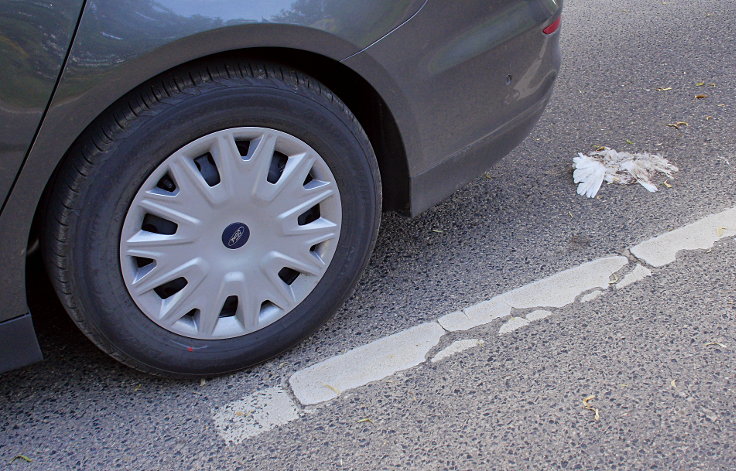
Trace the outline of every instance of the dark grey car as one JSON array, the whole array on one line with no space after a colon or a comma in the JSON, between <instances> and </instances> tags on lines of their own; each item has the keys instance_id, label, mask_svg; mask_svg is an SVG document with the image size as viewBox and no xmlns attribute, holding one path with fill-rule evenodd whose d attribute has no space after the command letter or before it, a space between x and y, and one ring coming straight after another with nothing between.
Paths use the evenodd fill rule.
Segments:
<instances>
[{"instance_id":1,"label":"dark grey car","mask_svg":"<svg viewBox=\"0 0 736 471\"><path fill-rule=\"evenodd\" d=\"M29 254L40 247L47 273L64 307L81 330L100 348L126 364L143 371L168 376L201 376L233 371L266 360L308 335L338 308L351 291L368 260L376 238L381 211L392 210L416 216L489 167L524 139L548 102L559 65L558 32L562 0L382 0L364 1L332 0L70 0L62 1L6 0L0 4L0 178L0 261L4 270L0 282L0 372L41 359L25 296L34 278L25 276Z\"/></svg>"}]
</instances>

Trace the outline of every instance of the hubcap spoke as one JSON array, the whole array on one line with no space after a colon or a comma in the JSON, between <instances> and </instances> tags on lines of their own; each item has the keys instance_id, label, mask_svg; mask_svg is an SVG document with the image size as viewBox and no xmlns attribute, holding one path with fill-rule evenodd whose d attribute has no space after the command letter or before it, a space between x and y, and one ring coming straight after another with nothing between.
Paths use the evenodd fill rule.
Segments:
<instances>
[{"instance_id":1,"label":"hubcap spoke","mask_svg":"<svg viewBox=\"0 0 736 471\"><path fill-rule=\"evenodd\" d=\"M280 308L285 311L292 309L296 300L290 286L283 282L274 271L263 272L263 276L264 281L263 286L264 290L262 295L266 300L271 302Z\"/></svg>"},{"instance_id":2,"label":"hubcap spoke","mask_svg":"<svg viewBox=\"0 0 736 471\"><path fill-rule=\"evenodd\" d=\"M274 134L268 133L253 141L252 145L256 146L254 151L252 152L249 160L253 169L252 174L255 178L253 189L254 195L263 201L268 201L272 200L276 193L271 183L267 179L272 159L274 155L277 138Z\"/></svg>"},{"instance_id":3,"label":"hubcap spoke","mask_svg":"<svg viewBox=\"0 0 736 471\"><path fill-rule=\"evenodd\" d=\"M302 153L289 158L278 181L269 188L263 191L268 191L268 195L267 199L277 206L284 204L291 204L291 200L299 197L299 195L305 192L303 184L309 172L316 161L316 157L310 153Z\"/></svg>"},{"instance_id":4,"label":"hubcap spoke","mask_svg":"<svg viewBox=\"0 0 736 471\"><path fill-rule=\"evenodd\" d=\"M239 285L238 298L239 302L236 316L240 322L247 331L253 331L258 329L260 318L260 313L262 302L258 297L253 290L249 288L247 283L244 282Z\"/></svg>"},{"instance_id":5,"label":"hubcap spoke","mask_svg":"<svg viewBox=\"0 0 736 471\"><path fill-rule=\"evenodd\" d=\"M131 284L131 287L136 294L144 294L178 278L183 278L190 282L190 278L199 282L204 278L208 269L206 262L200 258L195 258L181 264L176 264L176 262L168 259L165 256L158 259L162 262L157 261L155 266L147 273Z\"/></svg>"},{"instance_id":6,"label":"hubcap spoke","mask_svg":"<svg viewBox=\"0 0 736 471\"><path fill-rule=\"evenodd\" d=\"M237 294L239 287L243 280L241 274L227 274L220 280L212 280L211 284L213 285L220 281L219 286L211 286L208 290L201 293L203 298L201 302L200 310L197 327L199 334L203 336L212 336L218 323L223 306L230 295Z\"/></svg>"},{"instance_id":7,"label":"hubcap spoke","mask_svg":"<svg viewBox=\"0 0 736 471\"><path fill-rule=\"evenodd\" d=\"M176 334L199 339L220 339L236 337L262 329L291 312L313 291L327 270L337 247L342 216L338 186L326 162L307 144L293 136L276 130L260 128L233 128L208 134L183 147L161 163L141 186L133 200L123 225L120 249L121 268L126 286L134 302L154 322Z\"/></svg>"},{"instance_id":8,"label":"hubcap spoke","mask_svg":"<svg viewBox=\"0 0 736 471\"><path fill-rule=\"evenodd\" d=\"M317 187L309 190L302 189L290 198L286 198L280 206L286 206L280 214L280 219L296 217L327 199L337 193L335 184L329 183L325 183Z\"/></svg>"},{"instance_id":9,"label":"hubcap spoke","mask_svg":"<svg viewBox=\"0 0 736 471\"><path fill-rule=\"evenodd\" d=\"M171 235L159 234L141 230L126 241L127 243L129 255L138 256L145 256L143 255L134 255L134 251L144 252L147 251L160 251L162 248L190 244L194 239L178 233Z\"/></svg>"},{"instance_id":10,"label":"hubcap spoke","mask_svg":"<svg viewBox=\"0 0 736 471\"><path fill-rule=\"evenodd\" d=\"M234 197L238 183L236 176L242 166L243 160L237 147L234 136L230 133L224 133L219 135L211 149L211 153L218 169L221 180L221 186L230 199Z\"/></svg>"},{"instance_id":11,"label":"hubcap spoke","mask_svg":"<svg viewBox=\"0 0 736 471\"><path fill-rule=\"evenodd\" d=\"M293 188L303 188L303 184L314 164L317 158L313 153L303 153L301 154L290 157L286 165L279 181L282 186Z\"/></svg>"},{"instance_id":12,"label":"hubcap spoke","mask_svg":"<svg viewBox=\"0 0 736 471\"><path fill-rule=\"evenodd\" d=\"M162 203L144 197L139 203L140 207L146 210L152 214L156 215L179 224L199 225L201 222L198 218L187 213L176 209L167 204Z\"/></svg>"},{"instance_id":13,"label":"hubcap spoke","mask_svg":"<svg viewBox=\"0 0 736 471\"><path fill-rule=\"evenodd\" d=\"M216 207L220 206L227 201L228 197L226 190L222 185L210 186L191 159L184 155L176 155L170 164L171 171L178 186L181 198L190 209L190 210L199 214L205 213Z\"/></svg>"},{"instance_id":14,"label":"hubcap spoke","mask_svg":"<svg viewBox=\"0 0 736 471\"><path fill-rule=\"evenodd\" d=\"M204 278L204 274L198 274L187 278L188 284L178 292L170 297L163 300L159 313L159 320L162 325L170 327L193 309L197 302L198 296L201 292L199 288Z\"/></svg>"},{"instance_id":15,"label":"hubcap spoke","mask_svg":"<svg viewBox=\"0 0 736 471\"><path fill-rule=\"evenodd\" d=\"M272 252L266 257L264 257L264 266L269 266L271 273L274 269L277 271L281 268L286 267L305 274L316 276L320 275L324 267L324 262L307 251L292 250L290 254L276 252ZM286 284L279 279L281 286Z\"/></svg>"},{"instance_id":16,"label":"hubcap spoke","mask_svg":"<svg viewBox=\"0 0 736 471\"><path fill-rule=\"evenodd\" d=\"M300 236L306 239L306 243L312 245L320 243L337 237L339 229L338 225L324 218L321 218L303 226L295 226L287 233L293 236Z\"/></svg>"}]
</instances>

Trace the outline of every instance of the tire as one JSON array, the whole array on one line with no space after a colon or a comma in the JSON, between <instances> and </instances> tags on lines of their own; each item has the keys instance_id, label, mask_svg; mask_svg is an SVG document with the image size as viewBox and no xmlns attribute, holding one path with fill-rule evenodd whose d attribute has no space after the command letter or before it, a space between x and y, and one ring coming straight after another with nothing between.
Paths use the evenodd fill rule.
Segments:
<instances>
[{"instance_id":1,"label":"tire","mask_svg":"<svg viewBox=\"0 0 736 471\"><path fill-rule=\"evenodd\" d=\"M175 377L197 377L228 373L262 362L294 345L330 318L352 291L369 258L377 236L381 209L380 178L376 159L366 135L348 108L322 84L301 73L278 65L228 62L195 66L158 78L131 92L96 121L75 144L58 171L50 200L43 246L45 264L59 298L74 322L99 348L125 364L147 373Z\"/></svg>"}]
</instances>

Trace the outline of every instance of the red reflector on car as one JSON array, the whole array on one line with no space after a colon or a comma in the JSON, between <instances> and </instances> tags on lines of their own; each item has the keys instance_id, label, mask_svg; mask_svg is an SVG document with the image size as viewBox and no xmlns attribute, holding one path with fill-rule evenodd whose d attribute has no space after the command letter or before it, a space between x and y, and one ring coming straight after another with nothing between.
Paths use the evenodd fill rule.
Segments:
<instances>
[{"instance_id":1,"label":"red reflector on car","mask_svg":"<svg viewBox=\"0 0 736 471\"><path fill-rule=\"evenodd\" d=\"M556 20L545 28L543 29L543 33L547 34L551 34L555 32L559 27L561 23L561 16L559 16Z\"/></svg>"}]
</instances>

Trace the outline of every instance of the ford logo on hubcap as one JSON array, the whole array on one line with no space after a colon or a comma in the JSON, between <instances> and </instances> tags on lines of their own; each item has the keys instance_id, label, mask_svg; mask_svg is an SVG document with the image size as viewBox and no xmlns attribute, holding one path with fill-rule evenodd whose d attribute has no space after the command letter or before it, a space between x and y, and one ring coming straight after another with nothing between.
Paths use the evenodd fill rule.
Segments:
<instances>
[{"instance_id":1,"label":"ford logo on hubcap","mask_svg":"<svg viewBox=\"0 0 736 471\"><path fill-rule=\"evenodd\" d=\"M230 249L236 249L241 247L246 243L249 238L250 232L248 227L244 223L236 222L226 227L222 234L222 241L225 246Z\"/></svg>"}]
</instances>

